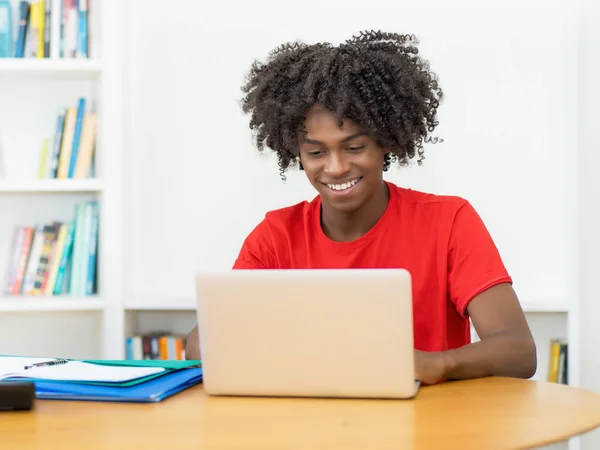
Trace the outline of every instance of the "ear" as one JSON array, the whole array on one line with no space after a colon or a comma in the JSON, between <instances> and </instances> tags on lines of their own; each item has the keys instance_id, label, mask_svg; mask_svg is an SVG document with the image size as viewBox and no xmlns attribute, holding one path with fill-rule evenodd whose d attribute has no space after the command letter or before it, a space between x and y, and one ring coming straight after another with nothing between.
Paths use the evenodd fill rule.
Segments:
<instances>
[{"instance_id":1,"label":"ear","mask_svg":"<svg viewBox=\"0 0 600 450\"><path fill-rule=\"evenodd\" d=\"M395 163L395 155L390 151L384 151L383 171L386 172L389 170L390 166L394 161Z\"/></svg>"}]
</instances>

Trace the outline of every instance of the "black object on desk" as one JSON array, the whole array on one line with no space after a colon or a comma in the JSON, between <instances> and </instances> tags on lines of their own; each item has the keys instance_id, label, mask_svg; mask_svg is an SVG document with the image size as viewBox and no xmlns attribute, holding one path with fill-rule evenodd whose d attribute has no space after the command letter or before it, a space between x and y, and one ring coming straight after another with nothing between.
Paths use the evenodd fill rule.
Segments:
<instances>
[{"instance_id":1,"label":"black object on desk","mask_svg":"<svg viewBox=\"0 0 600 450\"><path fill-rule=\"evenodd\" d=\"M30 410L33 406L35 395L35 387L33 382L26 382L0 381L0 411Z\"/></svg>"}]
</instances>

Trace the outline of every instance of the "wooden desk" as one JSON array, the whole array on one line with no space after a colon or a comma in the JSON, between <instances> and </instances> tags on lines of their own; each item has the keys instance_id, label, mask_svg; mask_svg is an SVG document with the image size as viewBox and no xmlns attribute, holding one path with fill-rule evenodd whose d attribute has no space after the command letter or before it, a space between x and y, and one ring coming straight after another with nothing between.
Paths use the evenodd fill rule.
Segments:
<instances>
[{"instance_id":1,"label":"wooden desk","mask_svg":"<svg viewBox=\"0 0 600 450\"><path fill-rule=\"evenodd\" d=\"M478 380L455 382L422 388L415 400L358 400L227 398L207 397L200 384L158 404L120 404L85 402L37 401L34 412L0 412L0 440L2 448L13 450L34 449L71 450L192 449L196 450L229 449L281 450L286 449L395 449L483 449L488 450L532 447L564 440L600 426L600 395L562 385L504 378L489 378Z\"/></svg>"}]
</instances>

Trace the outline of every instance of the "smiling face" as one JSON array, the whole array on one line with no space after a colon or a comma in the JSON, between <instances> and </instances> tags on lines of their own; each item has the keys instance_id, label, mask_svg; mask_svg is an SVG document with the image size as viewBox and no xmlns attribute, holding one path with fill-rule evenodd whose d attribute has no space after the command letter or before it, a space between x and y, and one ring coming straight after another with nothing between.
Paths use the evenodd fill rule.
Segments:
<instances>
[{"instance_id":1,"label":"smiling face","mask_svg":"<svg viewBox=\"0 0 600 450\"><path fill-rule=\"evenodd\" d=\"M308 112L305 122L306 134L301 134L299 143L300 161L309 180L320 195L324 205L339 212L350 213L356 212L382 191L383 185L383 171L385 151L375 143L372 137L351 120L345 120L341 126L333 114L318 106L313 106Z\"/></svg>"}]
</instances>

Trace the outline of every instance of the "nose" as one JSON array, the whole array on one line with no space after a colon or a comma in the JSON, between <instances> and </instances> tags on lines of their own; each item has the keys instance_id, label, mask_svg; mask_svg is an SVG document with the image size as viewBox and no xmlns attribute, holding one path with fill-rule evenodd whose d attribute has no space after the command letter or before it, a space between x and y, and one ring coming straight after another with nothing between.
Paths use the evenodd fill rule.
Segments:
<instances>
[{"instance_id":1,"label":"nose","mask_svg":"<svg viewBox=\"0 0 600 450\"><path fill-rule=\"evenodd\" d=\"M344 155L337 152L331 152L325 166L325 172L331 176L337 178L341 177L347 173L350 169L349 164Z\"/></svg>"}]
</instances>

